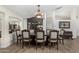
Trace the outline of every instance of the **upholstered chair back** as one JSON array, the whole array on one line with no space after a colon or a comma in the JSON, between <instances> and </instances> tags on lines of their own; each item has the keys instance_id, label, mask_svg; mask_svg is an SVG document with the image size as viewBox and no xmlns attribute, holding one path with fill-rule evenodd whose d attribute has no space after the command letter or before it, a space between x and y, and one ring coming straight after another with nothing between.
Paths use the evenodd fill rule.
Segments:
<instances>
[{"instance_id":1,"label":"upholstered chair back","mask_svg":"<svg viewBox=\"0 0 79 59\"><path fill-rule=\"evenodd\" d=\"M30 36L30 32L27 30L23 30L22 33L22 37L25 38L29 38Z\"/></svg>"},{"instance_id":2,"label":"upholstered chair back","mask_svg":"<svg viewBox=\"0 0 79 59\"><path fill-rule=\"evenodd\" d=\"M37 32L37 38L43 38L43 32Z\"/></svg>"},{"instance_id":3,"label":"upholstered chair back","mask_svg":"<svg viewBox=\"0 0 79 59\"><path fill-rule=\"evenodd\" d=\"M46 32L49 36L50 29L47 29Z\"/></svg>"},{"instance_id":4,"label":"upholstered chair back","mask_svg":"<svg viewBox=\"0 0 79 59\"><path fill-rule=\"evenodd\" d=\"M56 39L57 37L57 32L51 32L51 34L50 38L52 39Z\"/></svg>"},{"instance_id":5,"label":"upholstered chair back","mask_svg":"<svg viewBox=\"0 0 79 59\"><path fill-rule=\"evenodd\" d=\"M51 30L50 33L50 39L57 39L58 37L58 31L56 30Z\"/></svg>"},{"instance_id":6,"label":"upholstered chair back","mask_svg":"<svg viewBox=\"0 0 79 59\"><path fill-rule=\"evenodd\" d=\"M36 39L44 39L44 31L40 30L41 31L37 31L36 34Z\"/></svg>"},{"instance_id":7,"label":"upholstered chair back","mask_svg":"<svg viewBox=\"0 0 79 59\"><path fill-rule=\"evenodd\" d=\"M30 30L30 35L34 35L34 30Z\"/></svg>"},{"instance_id":8,"label":"upholstered chair back","mask_svg":"<svg viewBox=\"0 0 79 59\"><path fill-rule=\"evenodd\" d=\"M64 30L60 30L59 34L62 35L64 34Z\"/></svg>"},{"instance_id":9,"label":"upholstered chair back","mask_svg":"<svg viewBox=\"0 0 79 59\"><path fill-rule=\"evenodd\" d=\"M18 36L22 33L21 32L18 28L16 31L16 36Z\"/></svg>"}]
</instances>

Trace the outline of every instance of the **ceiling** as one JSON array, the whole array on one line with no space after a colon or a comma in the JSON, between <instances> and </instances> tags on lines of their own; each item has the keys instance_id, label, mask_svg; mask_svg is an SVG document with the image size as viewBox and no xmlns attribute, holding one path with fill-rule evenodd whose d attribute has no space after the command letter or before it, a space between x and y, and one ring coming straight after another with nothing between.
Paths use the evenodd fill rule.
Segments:
<instances>
[{"instance_id":1,"label":"ceiling","mask_svg":"<svg viewBox=\"0 0 79 59\"><path fill-rule=\"evenodd\" d=\"M22 17L27 17L27 18L33 16L37 10L37 6L36 5L3 5L5 8L7 8L15 13L18 15ZM72 7L72 6L62 6L62 5L60 6L60 5L41 5L40 8L42 12L46 12L48 14L52 13L54 10L57 10L58 12L57 13L59 12L59 14L63 13L63 11L61 12L61 10L64 10L64 14L66 14L69 15L70 14L71 8L70 7ZM65 7L67 7L66 9ZM67 10L67 9L69 9ZM68 8L69 7L69 8ZM58 10L59 10L59 11Z\"/></svg>"}]
</instances>

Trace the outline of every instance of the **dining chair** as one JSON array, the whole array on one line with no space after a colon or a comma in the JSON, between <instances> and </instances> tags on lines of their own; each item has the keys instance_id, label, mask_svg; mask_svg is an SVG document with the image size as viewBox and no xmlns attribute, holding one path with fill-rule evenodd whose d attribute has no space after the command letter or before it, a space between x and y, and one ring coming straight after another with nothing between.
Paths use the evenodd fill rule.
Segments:
<instances>
[{"instance_id":1,"label":"dining chair","mask_svg":"<svg viewBox=\"0 0 79 59\"><path fill-rule=\"evenodd\" d=\"M21 42L22 38L20 29L17 29L16 32L17 44L18 45L19 41L21 45Z\"/></svg>"},{"instance_id":2,"label":"dining chair","mask_svg":"<svg viewBox=\"0 0 79 59\"><path fill-rule=\"evenodd\" d=\"M29 47L30 49L30 44L31 40L30 35L30 31L25 29L26 30L22 30L22 49L24 46L24 42L25 42L29 43Z\"/></svg>"},{"instance_id":3,"label":"dining chair","mask_svg":"<svg viewBox=\"0 0 79 59\"><path fill-rule=\"evenodd\" d=\"M63 29L62 28L59 32L59 37L58 35L59 39L60 43L62 40L62 44L64 44L64 34L65 30Z\"/></svg>"},{"instance_id":4,"label":"dining chair","mask_svg":"<svg viewBox=\"0 0 79 59\"><path fill-rule=\"evenodd\" d=\"M44 35L44 31L43 30L39 30L37 31L36 32L36 40L35 38L36 44L36 51L37 49L37 45L38 43L42 43L44 49L44 47L46 39Z\"/></svg>"},{"instance_id":5,"label":"dining chair","mask_svg":"<svg viewBox=\"0 0 79 59\"><path fill-rule=\"evenodd\" d=\"M48 36L51 29L46 29L46 34L47 32Z\"/></svg>"},{"instance_id":6,"label":"dining chair","mask_svg":"<svg viewBox=\"0 0 79 59\"><path fill-rule=\"evenodd\" d=\"M35 31L31 29L32 30L28 30L30 31L30 35L34 35L35 33Z\"/></svg>"},{"instance_id":7,"label":"dining chair","mask_svg":"<svg viewBox=\"0 0 79 59\"><path fill-rule=\"evenodd\" d=\"M51 44L49 48L51 48L52 44L52 43L56 43L57 47L57 51L58 49L58 35L59 31L55 30L51 30L49 34L49 39L48 40L50 44Z\"/></svg>"}]
</instances>

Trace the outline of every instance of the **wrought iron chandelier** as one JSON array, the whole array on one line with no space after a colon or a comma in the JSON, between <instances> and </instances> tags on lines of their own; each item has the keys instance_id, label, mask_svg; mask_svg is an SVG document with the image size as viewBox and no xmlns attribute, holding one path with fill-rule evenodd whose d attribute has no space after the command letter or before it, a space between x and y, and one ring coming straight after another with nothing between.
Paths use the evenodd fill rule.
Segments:
<instances>
[{"instance_id":1,"label":"wrought iron chandelier","mask_svg":"<svg viewBox=\"0 0 79 59\"><path fill-rule=\"evenodd\" d=\"M40 9L40 5L37 5L38 8L36 13L35 16L35 17L39 18L43 18L43 14Z\"/></svg>"}]
</instances>

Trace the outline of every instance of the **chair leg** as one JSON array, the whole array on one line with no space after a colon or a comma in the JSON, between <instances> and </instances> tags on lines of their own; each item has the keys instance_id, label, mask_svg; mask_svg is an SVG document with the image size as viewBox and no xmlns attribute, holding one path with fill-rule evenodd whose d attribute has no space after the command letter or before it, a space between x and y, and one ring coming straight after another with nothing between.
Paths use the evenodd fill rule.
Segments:
<instances>
[{"instance_id":1,"label":"chair leg","mask_svg":"<svg viewBox=\"0 0 79 59\"><path fill-rule=\"evenodd\" d=\"M50 44L49 49L51 49L51 43L48 44Z\"/></svg>"},{"instance_id":2,"label":"chair leg","mask_svg":"<svg viewBox=\"0 0 79 59\"><path fill-rule=\"evenodd\" d=\"M29 49L30 47L30 41L29 43Z\"/></svg>"},{"instance_id":3,"label":"chair leg","mask_svg":"<svg viewBox=\"0 0 79 59\"><path fill-rule=\"evenodd\" d=\"M36 51L37 49L37 41L36 43Z\"/></svg>"},{"instance_id":4,"label":"chair leg","mask_svg":"<svg viewBox=\"0 0 79 59\"><path fill-rule=\"evenodd\" d=\"M23 41L22 43L22 49L23 47Z\"/></svg>"},{"instance_id":5,"label":"chair leg","mask_svg":"<svg viewBox=\"0 0 79 59\"><path fill-rule=\"evenodd\" d=\"M17 46L18 44L18 38L17 40Z\"/></svg>"},{"instance_id":6,"label":"chair leg","mask_svg":"<svg viewBox=\"0 0 79 59\"><path fill-rule=\"evenodd\" d=\"M21 41L20 39L20 43L21 45Z\"/></svg>"},{"instance_id":7,"label":"chair leg","mask_svg":"<svg viewBox=\"0 0 79 59\"><path fill-rule=\"evenodd\" d=\"M20 41L20 48L21 46L21 39Z\"/></svg>"},{"instance_id":8,"label":"chair leg","mask_svg":"<svg viewBox=\"0 0 79 59\"><path fill-rule=\"evenodd\" d=\"M57 40L59 41L60 44L61 42L61 40Z\"/></svg>"},{"instance_id":9,"label":"chair leg","mask_svg":"<svg viewBox=\"0 0 79 59\"><path fill-rule=\"evenodd\" d=\"M57 53L58 51L58 41L57 43Z\"/></svg>"},{"instance_id":10,"label":"chair leg","mask_svg":"<svg viewBox=\"0 0 79 59\"><path fill-rule=\"evenodd\" d=\"M22 42L22 48L24 48L24 42Z\"/></svg>"},{"instance_id":11,"label":"chair leg","mask_svg":"<svg viewBox=\"0 0 79 59\"><path fill-rule=\"evenodd\" d=\"M52 46L55 47L56 43L54 42L53 41Z\"/></svg>"},{"instance_id":12,"label":"chair leg","mask_svg":"<svg viewBox=\"0 0 79 59\"><path fill-rule=\"evenodd\" d=\"M71 39L73 40L72 36Z\"/></svg>"},{"instance_id":13,"label":"chair leg","mask_svg":"<svg viewBox=\"0 0 79 59\"><path fill-rule=\"evenodd\" d=\"M64 46L64 39L62 39L62 43Z\"/></svg>"},{"instance_id":14,"label":"chair leg","mask_svg":"<svg viewBox=\"0 0 79 59\"><path fill-rule=\"evenodd\" d=\"M43 44L43 48L44 50L45 41Z\"/></svg>"}]
</instances>

